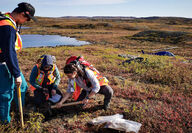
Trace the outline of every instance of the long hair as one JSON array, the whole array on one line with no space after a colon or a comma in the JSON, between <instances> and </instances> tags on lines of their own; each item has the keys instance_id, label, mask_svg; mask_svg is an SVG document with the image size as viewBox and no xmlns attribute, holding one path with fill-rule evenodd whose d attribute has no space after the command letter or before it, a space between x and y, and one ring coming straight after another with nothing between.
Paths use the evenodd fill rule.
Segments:
<instances>
[{"instance_id":1,"label":"long hair","mask_svg":"<svg viewBox=\"0 0 192 133\"><path fill-rule=\"evenodd\" d=\"M77 66L75 64L69 63L68 65L67 63L63 69L65 74L69 74L75 72L75 71L78 72Z\"/></svg>"}]
</instances>

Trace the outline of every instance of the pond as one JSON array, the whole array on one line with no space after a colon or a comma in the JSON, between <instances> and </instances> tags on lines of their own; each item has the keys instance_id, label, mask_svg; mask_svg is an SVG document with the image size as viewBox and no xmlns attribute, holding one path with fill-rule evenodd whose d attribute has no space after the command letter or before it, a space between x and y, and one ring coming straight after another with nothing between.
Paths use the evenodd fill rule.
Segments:
<instances>
[{"instance_id":1,"label":"pond","mask_svg":"<svg viewBox=\"0 0 192 133\"><path fill-rule=\"evenodd\" d=\"M23 29L31 29L31 27L27 27L22 26L22 27L19 28Z\"/></svg>"},{"instance_id":2,"label":"pond","mask_svg":"<svg viewBox=\"0 0 192 133\"><path fill-rule=\"evenodd\" d=\"M51 46L53 47L62 45L79 46L89 44L91 43L84 41L78 41L77 39L63 36L57 35L45 35L33 34L29 34L27 35L21 35L21 36L23 43L23 48L34 47L42 47Z\"/></svg>"}]
</instances>

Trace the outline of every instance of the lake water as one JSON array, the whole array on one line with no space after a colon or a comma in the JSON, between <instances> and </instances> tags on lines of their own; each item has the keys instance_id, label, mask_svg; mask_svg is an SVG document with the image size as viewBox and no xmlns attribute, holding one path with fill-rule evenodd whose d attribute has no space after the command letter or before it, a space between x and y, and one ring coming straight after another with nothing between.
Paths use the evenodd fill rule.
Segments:
<instances>
[{"instance_id":1,"label":"lake water","mask_svg":"<svg viewBox=\"0 0 192 133\"><path fill-rule=\"evenodd\" d=\"M22 29L31 29L31 27L22 27L24 26L20 27Z\"/></svg>"},{"instance_id":2,"label":"lake water","mask_svg":"<svg viewBox=\"0 0 192 133\"><path fill-rule=\"evenodd\" d=\"M21 35L21 36L23 43L23 48L34 47L51 46L56 47L54 46L66 45L79 46L89 44L91 43L84 41L78 41L78 40L74 38L66 37L58 35L42 35L34 34L30 34L28 35Z\"/></svg>"}]
</instances>

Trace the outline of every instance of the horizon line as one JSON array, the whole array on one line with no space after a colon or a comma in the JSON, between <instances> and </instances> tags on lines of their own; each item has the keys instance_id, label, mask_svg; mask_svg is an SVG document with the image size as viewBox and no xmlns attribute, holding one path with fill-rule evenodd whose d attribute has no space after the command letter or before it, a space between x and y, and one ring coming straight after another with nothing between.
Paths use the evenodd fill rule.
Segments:
<instances>
[{"instance_id":1,"label":"horizon line","mask_svg":"<svg viewBox=\"0 0 192 133\"><path fill-rule=\"evenodd\" d=\"M70 17L85 17L89 18L100 17L107 17L116 18L114 17L118 18L116 17L129 18L156 18L154 17L159 18L183 18L192 19L192 17L188 17L174 16L144 16L146 17L142 16L144 17L129 16L112 16L108 15L110 16L104 16L106 15L102 16L98 15L93 16L79 15L69 15L67 16L54 17L48 16L35 16L38 17L44 17L55 18Z\"/></svg>"}]
</instances>

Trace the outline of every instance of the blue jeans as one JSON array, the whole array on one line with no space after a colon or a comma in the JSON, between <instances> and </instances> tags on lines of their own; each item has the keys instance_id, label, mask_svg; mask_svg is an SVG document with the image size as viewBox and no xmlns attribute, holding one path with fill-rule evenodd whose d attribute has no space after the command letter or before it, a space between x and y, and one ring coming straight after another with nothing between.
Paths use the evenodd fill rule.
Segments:
<instances>
[{"instance_id":1,"label":"blue jeans","mask_svg":"<svg viewBox=\"0 0 192 133\"><path fill-rule=\"evenodd\" d=\"M0 64L0 121L3 123L9 123L11 119L10 114L11 101L13 100L14 81L14 79L11 75L6 65L2 64Z\"/></svg>"},{"instance_id":2,"label":"blue jeans","mask_svg":"<svg viewBox=\"0 0 192 133\"><path fill-rule=\"evenodd\" d=\"M0 64L0 121L3 123L9 123L11 119L10 115L10 111L11 103L14 97L16 103L18 106L17 93L15 89L15 95L14 93L14 89L16 85L15 84L13 76L10 73L6 65L4 64ZM21 74L22 82L21 89L22 105L24 105L25 91L26 93L27 87L28 89L27 83L22 73Z\"/></svg>"}]
</instances>

